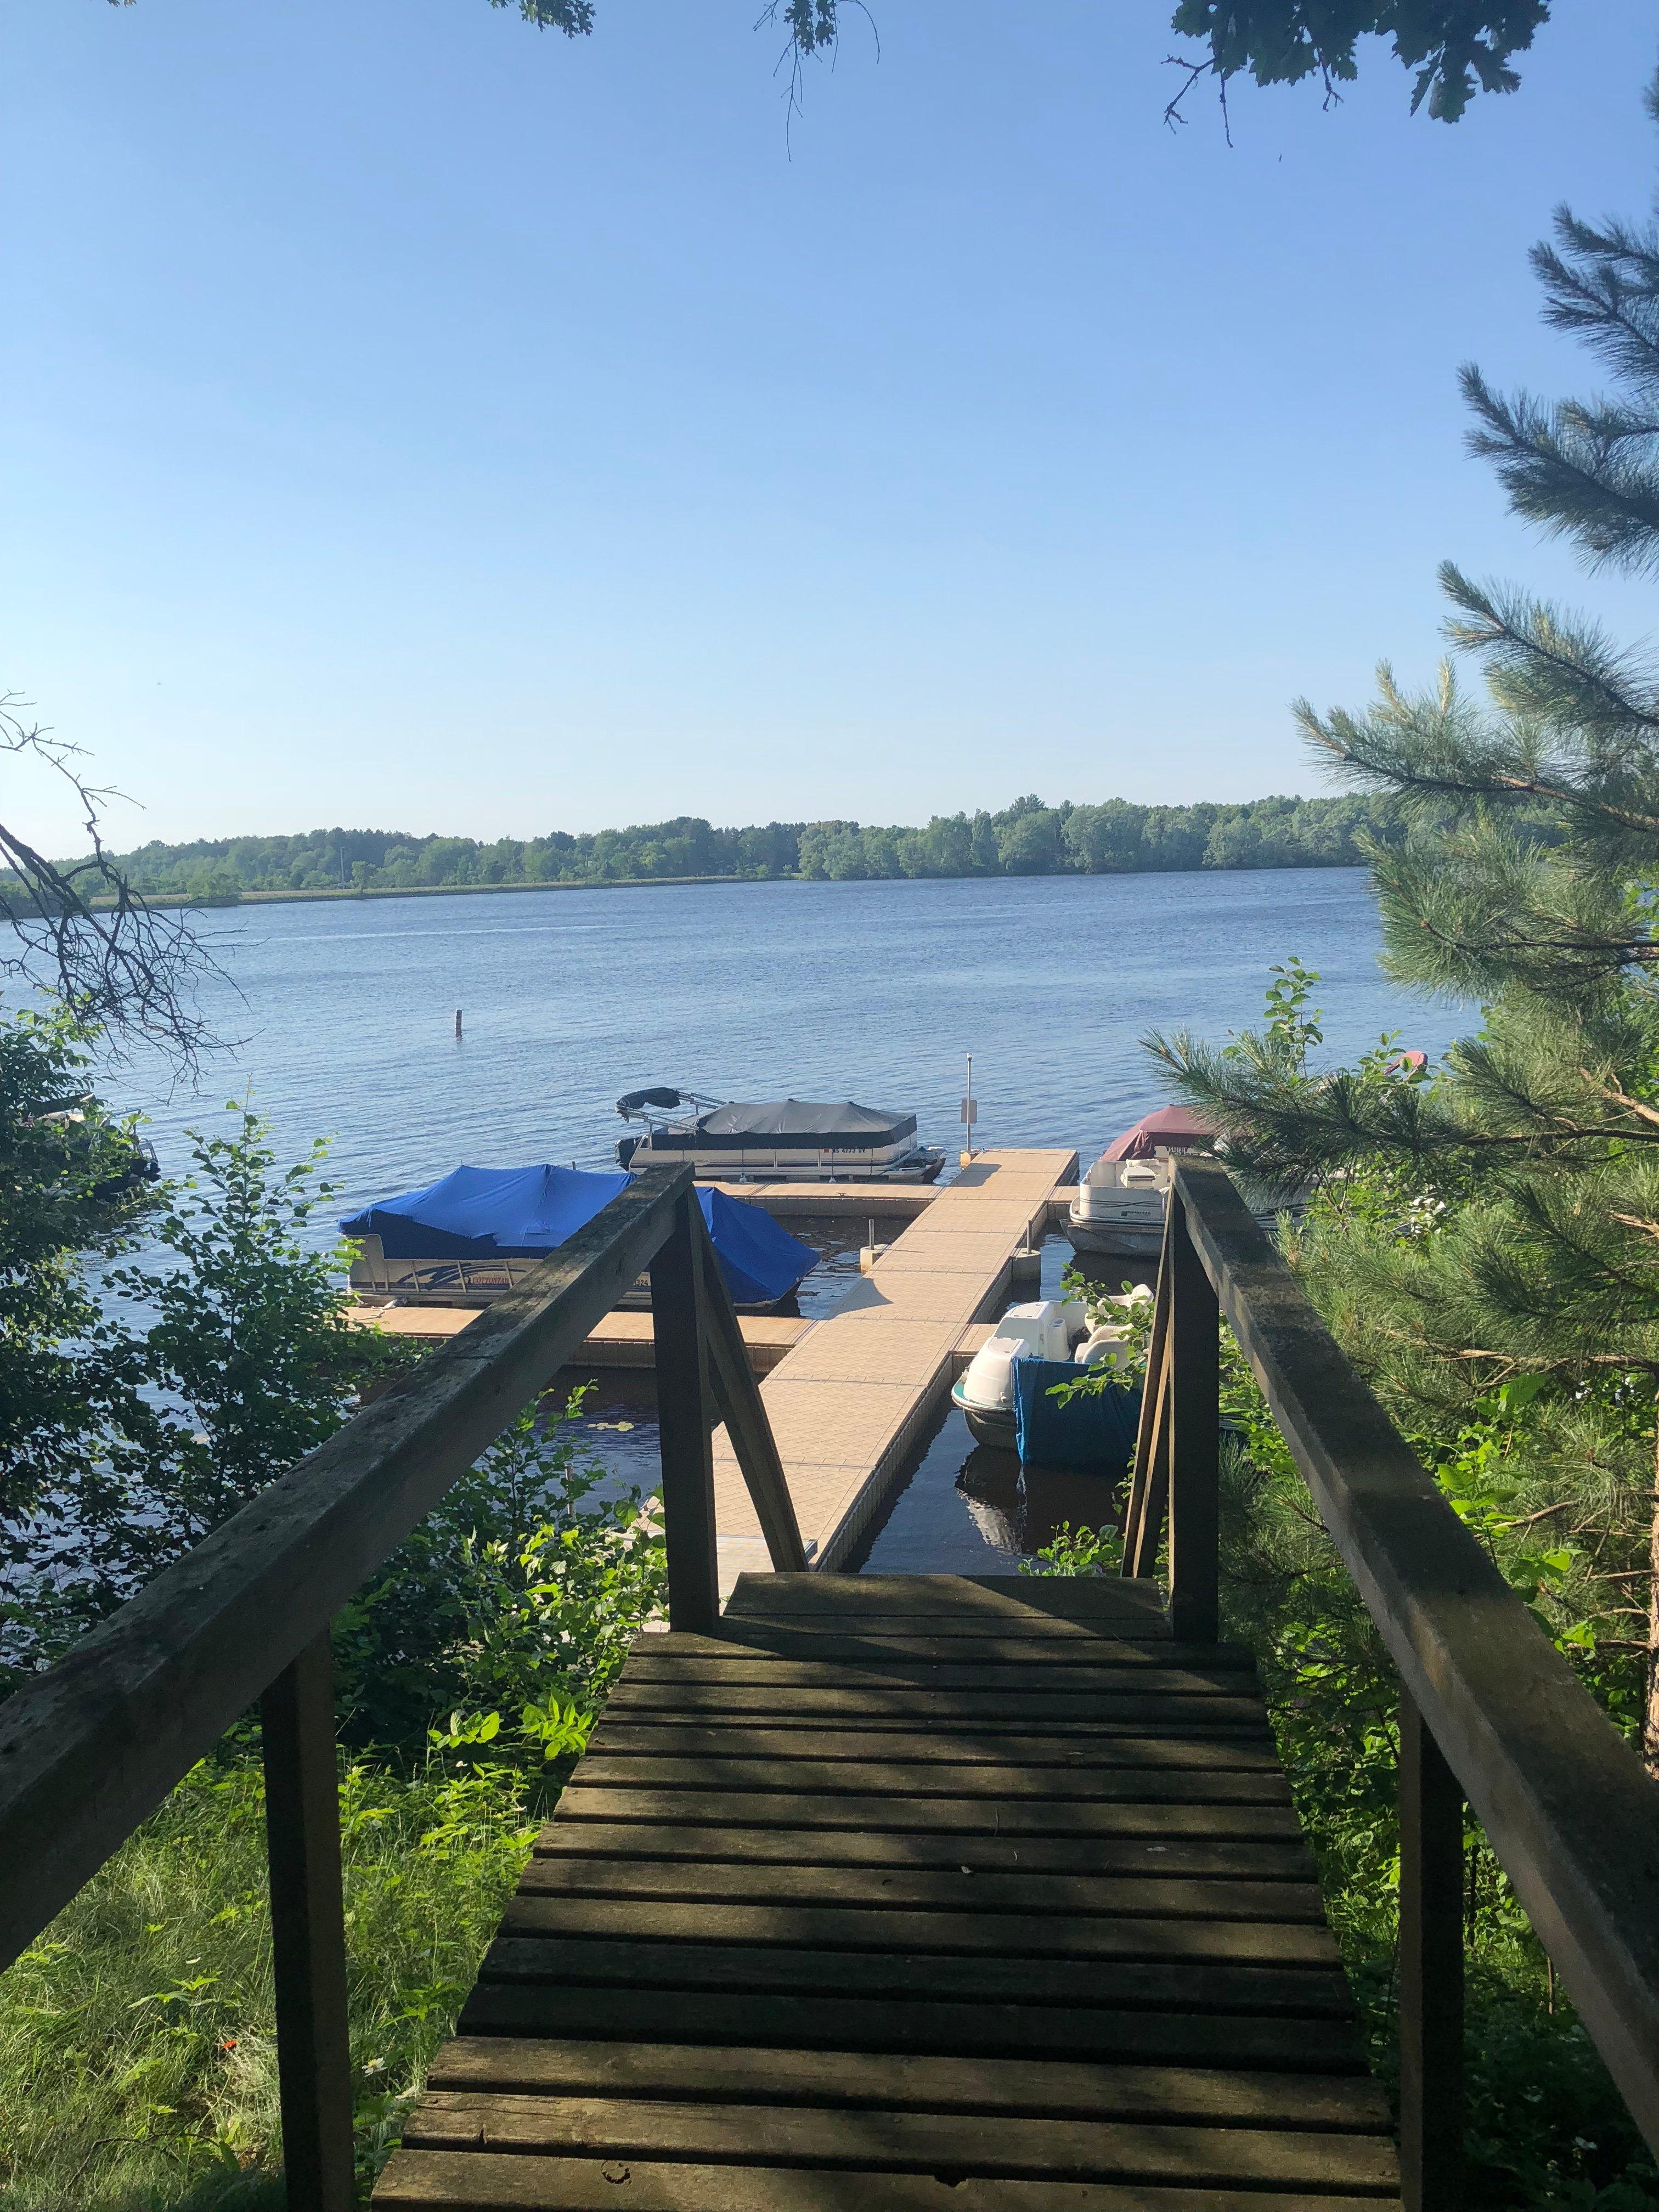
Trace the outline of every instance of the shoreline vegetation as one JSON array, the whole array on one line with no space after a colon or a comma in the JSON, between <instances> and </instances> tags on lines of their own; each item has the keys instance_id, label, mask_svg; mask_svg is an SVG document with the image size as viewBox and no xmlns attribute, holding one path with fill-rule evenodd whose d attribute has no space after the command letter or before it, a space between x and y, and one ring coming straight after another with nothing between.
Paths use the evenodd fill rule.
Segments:
<instances>
[{"instance_id":1,"label":"shoreline vegetation","mask_svg":"<svg viewBox=\"0 0 1659 2212\"><path fill-rule=\"evenodd\" d=\"M874 826L848 820L720 828L698 817L592 832L494 840L337 828L297 835L151 843L112 858L131 887L152 905L216 905L483 891L686 885L737 881L870 880L1364 866L1374 848L1397 843L1404 831L1390 802L1369 796L1274 797L1240 803L1146 807L1121 800L1048 805L1033 793L998 811L933 817L924 827Z\"/></svg>"}]
</instances>

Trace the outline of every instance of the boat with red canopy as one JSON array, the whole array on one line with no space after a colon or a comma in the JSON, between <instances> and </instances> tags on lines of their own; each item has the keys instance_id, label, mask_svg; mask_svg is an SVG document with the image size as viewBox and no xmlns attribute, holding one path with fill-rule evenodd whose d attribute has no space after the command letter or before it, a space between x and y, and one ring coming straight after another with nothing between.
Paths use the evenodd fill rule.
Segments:
<instances>
[{"instance_id":1,"label":"boat with red canopy","mask_svg":"<svg viewBox=\"0 0 1659 2212\"><path fill-rule=\"evenodd\" d=\"M1172 1164L1179 1158L1211 1149L1216 1133L1198 1112L1182 1104L1168 1104L1152 1110L1116 1138L1084 1176L1068 1212L1068 1234L1075 1252L1093 1255L1155 1260L1161 1248L1166 1198Z\"/></svg>"}]
</instances>

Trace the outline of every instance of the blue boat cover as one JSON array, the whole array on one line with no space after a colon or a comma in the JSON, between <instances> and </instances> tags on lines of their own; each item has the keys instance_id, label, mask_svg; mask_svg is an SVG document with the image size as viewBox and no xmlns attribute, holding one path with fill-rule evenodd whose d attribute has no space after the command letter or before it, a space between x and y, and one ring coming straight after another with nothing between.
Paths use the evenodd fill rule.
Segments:
<instances>
[{"instance_id":1,"label":"blue boat cover","mask_svg":"<svg viewBox=\"0 0 1659 2212\"><path fill-rule=\"evenodd\" d=\"M624 1172L587 1172L545 1164L509 1169L461 1166L425 1188L381 1201L338 1224L347 1237L377 1236L387 1259L421 1260L541 1256L563 1244L634 1179ZM787 1294L817 1263L818 1255L757 1207L732 1200L717 1190L698 1189L697 1196L720 1267L734 1304L769 1304Z\"/></svg>"},{"instance_id":2,"label":"blue boat cover","mask_svg":"<svg viewBox=\"0 0 1659 2212\"><path fill-rule=\"evenodd\" d=\"M1048 1394L1058 1384L1076 1382L1088 1371L1074 1364L1025 1358L1016 1359L1013 1368L1017 1447L1022 1462L1117 1477L1125 1471L1133 1454L1142 1393L1140 1387L1109 1383L1103 1389L1062 1401Z\"/></svg>"}]
</instances>

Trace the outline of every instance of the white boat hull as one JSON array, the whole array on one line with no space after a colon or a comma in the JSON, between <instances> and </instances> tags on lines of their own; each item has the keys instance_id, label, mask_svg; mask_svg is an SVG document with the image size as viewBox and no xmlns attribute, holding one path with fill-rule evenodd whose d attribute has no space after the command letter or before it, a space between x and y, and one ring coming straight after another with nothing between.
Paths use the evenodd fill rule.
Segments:
<instances>
[{"instance_id":1,"label":"white boat hull","mask_svg":"<svg viewBox=\"0 0 1659 2212\"><path fill-rule=\"evenodd\" d=\"M1074 1251L1081 1255L1155 1260L1161 1251L1164 1230L1162 1206L1155 1219L1127 1218L1079 1220L1074 1212L1068 1216L1066 1234Z\"/></svg>"},{"instance_id":2,"label":"white boat hull","mask_svg":"<svg viewBox=\"0 0 1659 2212\"><path fill-rule=\"evenodd\" d=\"M963 1395L963 1381L958 1380L952 1388L952 1401L963 1414L971 1437L977 1443L1012 1452L1016 1449L1017 1435L1015 1417L1012 1409L986 1407L969 1403Z\"/></svg>"}]
</instances>

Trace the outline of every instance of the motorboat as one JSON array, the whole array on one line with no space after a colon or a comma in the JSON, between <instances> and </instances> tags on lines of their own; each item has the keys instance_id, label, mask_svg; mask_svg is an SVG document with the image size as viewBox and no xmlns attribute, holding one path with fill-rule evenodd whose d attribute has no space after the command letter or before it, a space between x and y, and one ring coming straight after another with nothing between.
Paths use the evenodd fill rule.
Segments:
<instances>
[{"instance_id":1,"label":"motorboat","mask_svg":"<svg viewBox=\"0 0 1659 2212\"><path fill-rule=\"evenodd\" d=\"M919 1145L915 1114L872 1109L848 1101L724 1102L665 1085L628 1092L616 1103L619 1116L643 1125L644 1134L627 1134L617 1142L618 1163L624 1169L690 1162L697 1178L708 1181L932 1182L946 1161L943 1149Z\"/></svg>"},{"instance_id":2,"label":"motorboat","mask_svg":"<svg viewBox=\"0 0 1659 2212\"><path fill-rule=\"evenodd\" d=\"M951 1390L952 1401L963 1414L975 1441L1012 1450L1015 1446L1015 1362L1028 1358L1058 1363L1071 1360L1073 1352L1091 1334L1083 1300L1038 1300L1011 1306L997 1322L994 1334L980 1349Z\"/></svg>"},{"instance_id":3,"label":"motorboat","mask_svg":"<svg viewBox=\"0 0 1659 2212\"><path fill-rule=\"evenodd\" d=\"M23 1128L52 1128L63 1139L64 1152L76 1163L90 1158L96 1142L110 1171L92 1186L90 1194L95 1200L106 1201L131 1195L143 1184L161 1180L160 1163L153 1144L131 1127L110 1121L100 1112L94 1095L84 1093L60 1101L21 1121Z\"/></svg>"},{"instance_id":4,"label":"motorboat","mask_svg":"<svg viewBox=\"0 0 1659 2212\"><path fill-rule=\"evenodd\" d=\"M1156 1261L1161 1253L1168 1193L1175 1168L1182 1159L1218 1149L1215 1131L1189 1108L1170 1105L1150 1114L1119 1136L1083 1177L1067 1212L1067 1235L1076 1253ZM1273 1232L1283 1213L1299 1218L1306 1206L1306 1190L1280 1195L1274 1205L1256 1210L1255 1218L1264 1230ZM1424 1054L1400 1054L1399 1066L1421 1065Z\"/></svg>"},{"instance_id":5,"label":"motorboat","mask_svg":"<svg viewBox=\"0 0 1659 2212\"><path fill-rule=\"evenodd\" d=\"M1067 1212L1068 1240L1077 1253L1156 1260L1161 1249L1167 1196L1173 1166L1181 1158L1210 1150L1215 1132L1190 1109L1173 1104L1148 1114L1118 1137L1085 1174Z\"/></svg>"},{"instance_id":6,"label":"motorboat","mask_svg":"<svg viewBox=\"0 0 1659 2212\"><path fill-rule=\"evenodd\" d=\"M427 1187L380 1201L339 1222L341 1231L355 1243L349 1287L366 1304L480 1307L522 1286L538 1267L634 1180L628 1172L595 1173L536 1164L510 1170L460 1166ZM758 1207L713 1189L696 1193L722 1278L738 1312L775 1312L793 1294L820 1256ZM617 1301L624 1305L648 1304L647 1277Z\"/></svg>"}]
</instances>

